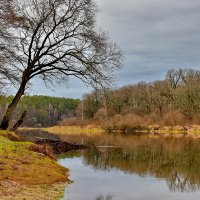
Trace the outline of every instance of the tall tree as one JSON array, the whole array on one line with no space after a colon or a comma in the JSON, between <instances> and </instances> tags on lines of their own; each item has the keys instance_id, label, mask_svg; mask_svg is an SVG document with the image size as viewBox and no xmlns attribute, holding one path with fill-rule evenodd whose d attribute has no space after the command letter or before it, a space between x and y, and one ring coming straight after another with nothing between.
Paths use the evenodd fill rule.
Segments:
<instances>
[{"instance_id":1,"label":"tall tree","mask_svg":"<svg viewBox=\"0 0 200 200\"><path fill-rule=\"evenodd\" d=\"M95 27L95 22L96 6L93 0L32 0L27 1L21 0L13 0L12 5L14 16L19 19L17 23L13 23L13 26L8 27L7 31L15 34L13 38L14 44L7 47L15 62L8 62L9 70L18 69L21 73L21 80L19 89L8 108L0 127L2 129L7 129L14 110L25 90L27 85L34 77L41 77L45 82L50 83L54 80L65 80L72 76L79 78L84 82L95 86L100 85L102 86L109 83L113 70L119 68L121 61L121 51L114 43L110 42L109 38L103 31L99 30Z\"/></svg>"}]
</instances>

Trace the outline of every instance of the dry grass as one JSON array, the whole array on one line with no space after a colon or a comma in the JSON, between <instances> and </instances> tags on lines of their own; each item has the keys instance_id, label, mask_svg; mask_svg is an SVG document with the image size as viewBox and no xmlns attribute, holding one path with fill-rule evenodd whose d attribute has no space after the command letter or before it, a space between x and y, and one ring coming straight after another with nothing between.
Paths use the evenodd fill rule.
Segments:
<instances>
[{"instance_id":1,"label":"dry grass","mask_svg":"<svg viewBox=\"0 0 200 200\"><path fill-rule=\"evenodd\" d=\"M63 195L66 184L64 183L55 183L51 185L36 185L30 186L24 185L18 182L3 181L5 182L0 182L0 199L5 200L60 200Z\"/></svg>"},{"instance_id":2,"label":"dry grass","mask_svg":"<svg viewBox=\"0 0 200 200\"><path fill-rule=\"evenodd\" d=\"M104 132L105 131L101 128L91 126L93 125L89 125L84 127L74 126L57 126L46 128L42 128L43 131L45 131L56 134L69 135L82 135L80 134L89 135L87 136L92 135L98 135Z\"/></svg>"}]
</instances>

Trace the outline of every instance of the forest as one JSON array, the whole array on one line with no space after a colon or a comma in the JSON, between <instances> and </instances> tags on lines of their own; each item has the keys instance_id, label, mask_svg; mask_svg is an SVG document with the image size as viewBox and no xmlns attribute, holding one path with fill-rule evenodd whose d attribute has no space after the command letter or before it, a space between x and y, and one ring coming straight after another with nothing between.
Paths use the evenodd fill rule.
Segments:
<instances>
[{"instance_id":1,"label":"forest","mask_svg":"<svg viewBox=\"0 0 200 200\"><path fill-rule=\"evenodd\" d=\"M82 103L84 108L84 119L91 119L98 123L106 122L111 125L116 126L126 126L130 127L139 126L146 126L154 124L165 126L183 125L196 124L200 124L200 71L193 69L180 69L176 70L172 69L167 71L164 80L157 80L153 82L138 82L140 83L125 86L115 89L95 91L89 94L85 95Z\"/></svg>"},{"instance_id":2,"label":"forest","mask_svg":"<svg viewBox=\"0 0 200 200\"><path fill-rule=\"evenodd\" d=\"M74 117L76 114L76 110L79 103L79 99L61 98L57 97L41 96L25 96L21 98L20 102L17 107L14 114L14 117L11 124L14 124L15 122L19 117L23 111L27 111L27 116L26 116L24 121L23 126L36 127L42 127L55 125L62 117ZM13 97L14 96L0 96L0 116L2 116Z\"/></svg>"}]
</instances>

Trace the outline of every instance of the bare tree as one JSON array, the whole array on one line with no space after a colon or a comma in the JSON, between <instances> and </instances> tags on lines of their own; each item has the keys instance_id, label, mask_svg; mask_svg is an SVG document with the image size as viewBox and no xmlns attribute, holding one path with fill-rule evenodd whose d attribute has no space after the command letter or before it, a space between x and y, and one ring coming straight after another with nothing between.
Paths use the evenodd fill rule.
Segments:
<instances>
[{"instance_id":1,"label":"bare tree","mask_svg":"<svg viewBox=\"0 0 200 200\"><path fill-rule=\"evenodd\" d=\"M13 40L13 36L12 32L8 32L8 28L14 25L18 24L17 20L21 21L15 16L14 11L12 8L12 0L0 0L0 85L1 89L0 91L2 94L3 90L2 88L6 89L4 87L11 83L13 84L17 82L18 81L17 76L16 70L9 68L7 64L10 63L14 62L13 56L14 58L14 53L11 48L9 49L8 47L10 43L14 42Z\"/></svg>"},{"instance_id":2,"label":"bare tree","mask_svg":"<svg viewBox=\"0 0 200 200\"><path fill-rule=\"evenodd\" d=\"M17 69L21 74L21 80L19 89L10 105L9 106L0 126L1 129L7 129L14 110L21 97L24 93L27 85L33 77L40 77L47 83L52 83L53 80L65 80L72 76L79 78L84 82L94 86L98 85L102 86L109 83L113 70L119 68L121 61L121 51L114 43L110 42L109 38L103 31L99 30L95 27L96 4L92 0L31 0L27 1L23 0L13 0L12 5L14 16L20 20L12 26L8 27L6 31L14 33L14 42L7 47L7 51L15 61L9 62L7 64L9 70Z\"/></svg>"},{"instance_id":3,"label":"bare tree","mask_svg":"<svg viewBox=\"0 0 200 200\"><path fill-rule=\"evenodd\" d=\"M3 62L0 62L0 93L5 93L5 89L7 85L8 86L10 84L17 84L18 79L16 74L16 76L15 77L15 73L13 70L12 72L6 68L6 65L5 67ZM3 89L4 87L4 91Z\"/></svg>"},{"instance_id":4,"label":"bare tree","mask_svg":"<svg viewBox=\"0 0 200 200\"><path fill-rule=\"evenodd\" d=\"M96 198L96 200L112 200L113 199L113 195L108 195L104 197L104 196L100 194L100 196L99 194Z\"/></svg>"}]
</instances>

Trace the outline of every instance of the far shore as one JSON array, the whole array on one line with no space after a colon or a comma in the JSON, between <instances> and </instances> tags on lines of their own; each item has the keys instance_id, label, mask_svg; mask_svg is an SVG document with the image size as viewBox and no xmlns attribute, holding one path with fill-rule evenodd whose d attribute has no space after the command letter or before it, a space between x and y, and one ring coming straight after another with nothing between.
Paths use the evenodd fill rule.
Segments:
<instances>
[{"instance_id":1,"label":"far shore","mask_svg":"<svg viewBox=\"0 0 200 200\"><path fill-rule=\"evenodd\" d=\"M93 125L77 126L57 126L42 128L37 128L23 127L19 129L24 130L40 130L44 131L58 135L69 135L67 134L73 135L82 134L90 136L91 135L97 135L105 133L114 134L128 134L143 135L147 135L151 137L156 137L160 136L169 137L185 137L200 138L200 125L194 125L180 126L182 125L170 126L150 125L145 127L141 126L134 127L119 127L121 128L109 126L111 127L102 127Z\"/></svg>"}]
</instances>

